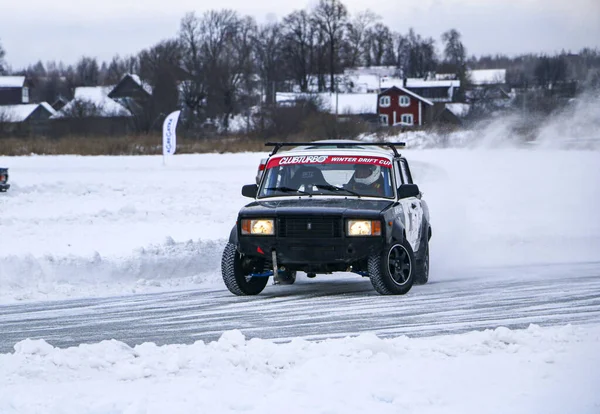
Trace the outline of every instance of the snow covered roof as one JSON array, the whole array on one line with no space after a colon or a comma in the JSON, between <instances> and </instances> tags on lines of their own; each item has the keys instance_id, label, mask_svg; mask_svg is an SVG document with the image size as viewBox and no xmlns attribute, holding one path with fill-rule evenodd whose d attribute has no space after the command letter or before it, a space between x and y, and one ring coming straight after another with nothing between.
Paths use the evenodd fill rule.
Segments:
<instances>
[{"instance_id":1,"label":"snow covered roof","mask_svg":"<svg viewBox=\"0 0 600 414\"><path fill-rule=\"evenodd\" d=\"M57 112L46 102L41 103L25 104L15 105L0 106L0 121L8 122L12 122L16 123L25 121L36 109L40 106L44 107L50 114L54 114Z\"/></svg>"},{"instance_id":2,"label":"snow covered roof","mask_svg":"<svg viewBox=\"0 0 600 414\"><path fill-rule=\"evenodd\" d=\"M347 77L347 81L352 83L354 91L359 92L365 93L369 91L378 90L380 89L381 85L380 81L381 77L377 75L369 74L359 74L355 75L350 75Z\"/></svg>"},{"instance_id":3,"label":"snow covered roof","mask_svg":"<svg viewBox=\"0 0 600 414\"><path fill-rule=\"evenodd\" d=\"M47 110L47 111L51 113L51 115L55 115L57 111L47 102L43 102L39 104Z\"/></svg>"},{"instance_id":4,"label":"snow covered roof","mask_svg":"<svg viewBox=\"0 0 600 414\"><path fill-rule=\"evenodd\" d=\"M408 78L406 81L406 87L420 88L447 87L447 88L454 87L460 87L460 80L427 80L419 78Z\"/></svg>"},{"instance_id":5,"label":"snow covered roof","mask_svg":"<svg viewBox=\"0 0 600 414\"><path fill-rule=\"evenodd\" d=\"M470 105L469 104L461 103L449 103L445 105L447 109L455 115L460 118L466 116L468 113L470 109Z\"/></svg>"},{"instance_id":6,"label":"snow covered roof","mask_svg":"<svg viewBox=\"0 0 600 414\"><path fill-rule=\"evenodd\" d=\"M344 69L344 74L348 76L354 76L371 75L380 77L383 76L395 76L400 70L394 66L372 66L368 67L362 66L357 67Z\"/></svg>"},{"instance_id":7,"label":"snow covered roof","mask_svg":"<svg viewBox=\"0 0 600 414\"><path fill-rule=\"evenodd\" d=\"M142 87L147 93L151 95L153 90L151 85L150 85L146 82L142 81L138 74L125 74L123 78L127 76L131 77L134 81Z\"/></svg>"},{"instance_id":8,"label":"snow covered roof","mask_svg":"<svg viewBox=\"0 0 600 414\"><path fill-rule=\"evenodd\" d=\"M55 118L68 117L76 107L78 103L89 103L94 105L98 113L94 113L94 115L103 117L120 116L131 116L131 113L123 106L114 100L108 97L108 95L114 88L114 86L97 86L95 87L76 87L74 95L74 99L69 102L54 115Z\"/></svg>"},{"instance_id":9,"label":"snow covered roof","mask_svg":"<svg viewBox=\"0 0 600 414\"><path fill-rule=\"evenodd\" d=\"M20 88L24 86L25 80L25 76L0 76L0 88Z\"/></svg>"},{"instance_id":10,"label":"snow covered roof","mask_svg":"<svg viewBox=\"0 0 600 414\"><path fill-rule=\"evenodd\" d=\"M28 118L39 105L40 104L22 104L20 105L14 105L0 106L0 120L11 122L22 122Z\"/></svg>"},{"instance_id":11,"label":"snow covered roof","mask_svg":"<svg viewBox=\"0 0 600 414\"><path fill-rule=\"evenodd\" d=\"M506 83L506 69L486 69L482 70L472 70L468 72L470 80L473 85L500 84Z\"/></svg>"},{"instance_id":12,"label":"snow covered roof","mask_svg":"<svg viewBox=\"0 0 600 414\"><path fill-rule=\"evenodd\" d=\"M337 96L337 114L350 114L354 115L361 114L373 114L377 113L377 93L339 93ZM293 93L277 93L276 99L278 103L292 102L298 99L307 98L315 98L319 100L322 105L323 109L335 115L336 111L336 93L315 93L311 94Z\"/></svg>"}]
</instances>

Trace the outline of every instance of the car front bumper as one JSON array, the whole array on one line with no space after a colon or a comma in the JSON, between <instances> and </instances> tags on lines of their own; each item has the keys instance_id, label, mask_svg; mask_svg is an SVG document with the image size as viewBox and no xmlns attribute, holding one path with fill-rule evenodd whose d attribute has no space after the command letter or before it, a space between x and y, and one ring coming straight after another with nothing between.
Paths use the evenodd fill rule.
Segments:
<instances>
[{"instance_id":1,"label":"car front bumper","mask_svg":"<svg viewBox=\"0 0 600 414\"><path fill-rule=\"evenodd\" d=\"M248 236L240 237L239 244L240 253L257 257L264 257L269 261L274 249L276 253L278 262L283 265L306 265L329 264L350 264L361 260L373 254L379 254L382 250L384 242L382 237L367 237L324 239L292 239L272 237L257 237Z\"/></svg>"},{"instance_id":2,"label":"car front bumper","mask_svg":"<svg viewBox=\"0 0 600 414\"><path fill-rule=\"evenodd\" d=\"M10 184L3 183L5 184L0 183L0 191L5 192L3 191L7 191L10 187Z\"/></svg>"}]
</instances>

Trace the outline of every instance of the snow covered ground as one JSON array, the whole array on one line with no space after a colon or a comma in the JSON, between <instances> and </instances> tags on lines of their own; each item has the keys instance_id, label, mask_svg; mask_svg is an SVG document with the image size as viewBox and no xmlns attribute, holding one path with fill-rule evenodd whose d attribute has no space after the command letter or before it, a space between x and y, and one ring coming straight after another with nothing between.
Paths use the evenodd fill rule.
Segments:
<instances>
[{"instance_id":1,"label":"snow covered ground","mask_svg":"<svg viewBox=\"0 0 600 414\"><path fill-rule=\"evenodd\" d=\"M0 413L104 413L275 412L556 413L570 412L595 414L600 412L600 321L597 325L536 327L516 331L503 328L463 334L417 338L402 337L381 339L367 333L353 338L308 342L298 339L283 344L255 338L246 341L241 331L226 331L218 342L161 346L148 343L134 347L112 340L59 350L40 339L16 342L13 353L0 354ZM241 206L248 201L240 195L241 185L253 182L258 162L264 154L177 155L163 168L160 157L0 157L0 165L10 168L12 188L0 197L0 312L15 303L189 289L224 289L219 274L220 253ZM598 152L556 149L404 149L431 210L433 228L431 273L432 287L442 296L444 281L466 285L487 278L485 268L506 268L506 276L519 283L510 266L542 264L548 266L600 261L600 166ZM427 291L430 285L415 290L415 296Z\"/></svg>"},{"instance_id":2,"label":"snow covered ground","mask_svg":"<svg viewBox=\"0 0 600 414\"><path fill-rule=\"evenodd\" d=\"M3 414L26 413L70 414L95 413L267 413L494 413L595 414L600 411L600 352L600 328L584 330L576 327L539 328L533 325L526 330L514 331L503 328L459 335L414 339L403 337L383 340L369 333L352 338L312 342L297 339L282 345L258 339L246 340L240 331L227 331L217 342L206 343L199 341L192 345L170 345L159 347L148 343L132 348L121 342L111 341L59 350L41 340L18 342L14 354L0 354L0 410Z\"/></svg>"},{"instance_id":3,"label":"snow covered ground","mask_svg":"<svg viewBox=\"0 0 600 414\"><path fill-rule=\"evenodd\" d=\"M165 168L160 157L77 157L73 156L0 158L0 164L10 168L12 188L0 196L0 225L2 240L0 252L0 304L18 301L118 294L222 285L219 273L221 251L242 205L247 202L240 194L241 185L253 182L258 162L264 154L176 155ZM600 207L600 165L596 151L497 149L408 150L404 153L411 161L414 175L430 206L434 236L432 240L432 279L442 280L468 267L593 261L600 259L600 220L596 217Z\"/></svg>"}]
</instances>

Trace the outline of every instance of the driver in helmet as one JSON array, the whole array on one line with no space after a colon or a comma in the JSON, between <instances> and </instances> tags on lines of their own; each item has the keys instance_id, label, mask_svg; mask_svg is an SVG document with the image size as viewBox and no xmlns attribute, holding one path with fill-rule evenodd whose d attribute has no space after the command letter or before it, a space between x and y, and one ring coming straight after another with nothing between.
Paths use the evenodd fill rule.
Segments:
<instances>
[{"instance_id":1,"label":"driver in helmet","mask_svg":"<svg viewBox=\"0 0 600 414\"><path fill-rule=\"evenodd\" d=\"M347 186L351 190L358 192L362 195L371 196L384 196L384 180L381 171L381 167L377 165L365 164L357 164L354 169L354 173Z\"/></svg>"}]
</instances>

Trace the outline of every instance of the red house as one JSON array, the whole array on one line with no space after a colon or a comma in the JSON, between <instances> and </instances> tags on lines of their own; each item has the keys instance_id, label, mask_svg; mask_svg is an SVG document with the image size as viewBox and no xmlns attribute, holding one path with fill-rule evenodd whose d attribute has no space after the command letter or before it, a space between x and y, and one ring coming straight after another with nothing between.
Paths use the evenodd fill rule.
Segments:
<instances>
[{"instance_id":1,"label":"red house","mask_svg":"<svg viewBox=\"0 0 600 414\"><path fill-rule=\"evenodd\" d=\"M383 91L378 95L377 110L381 124L392 126L396 125L413 126L419 126L427 124L431 121L433 114L433 108L434 104L430 101L402 87L394 86Z\"/></svg>"}]
</instances>

